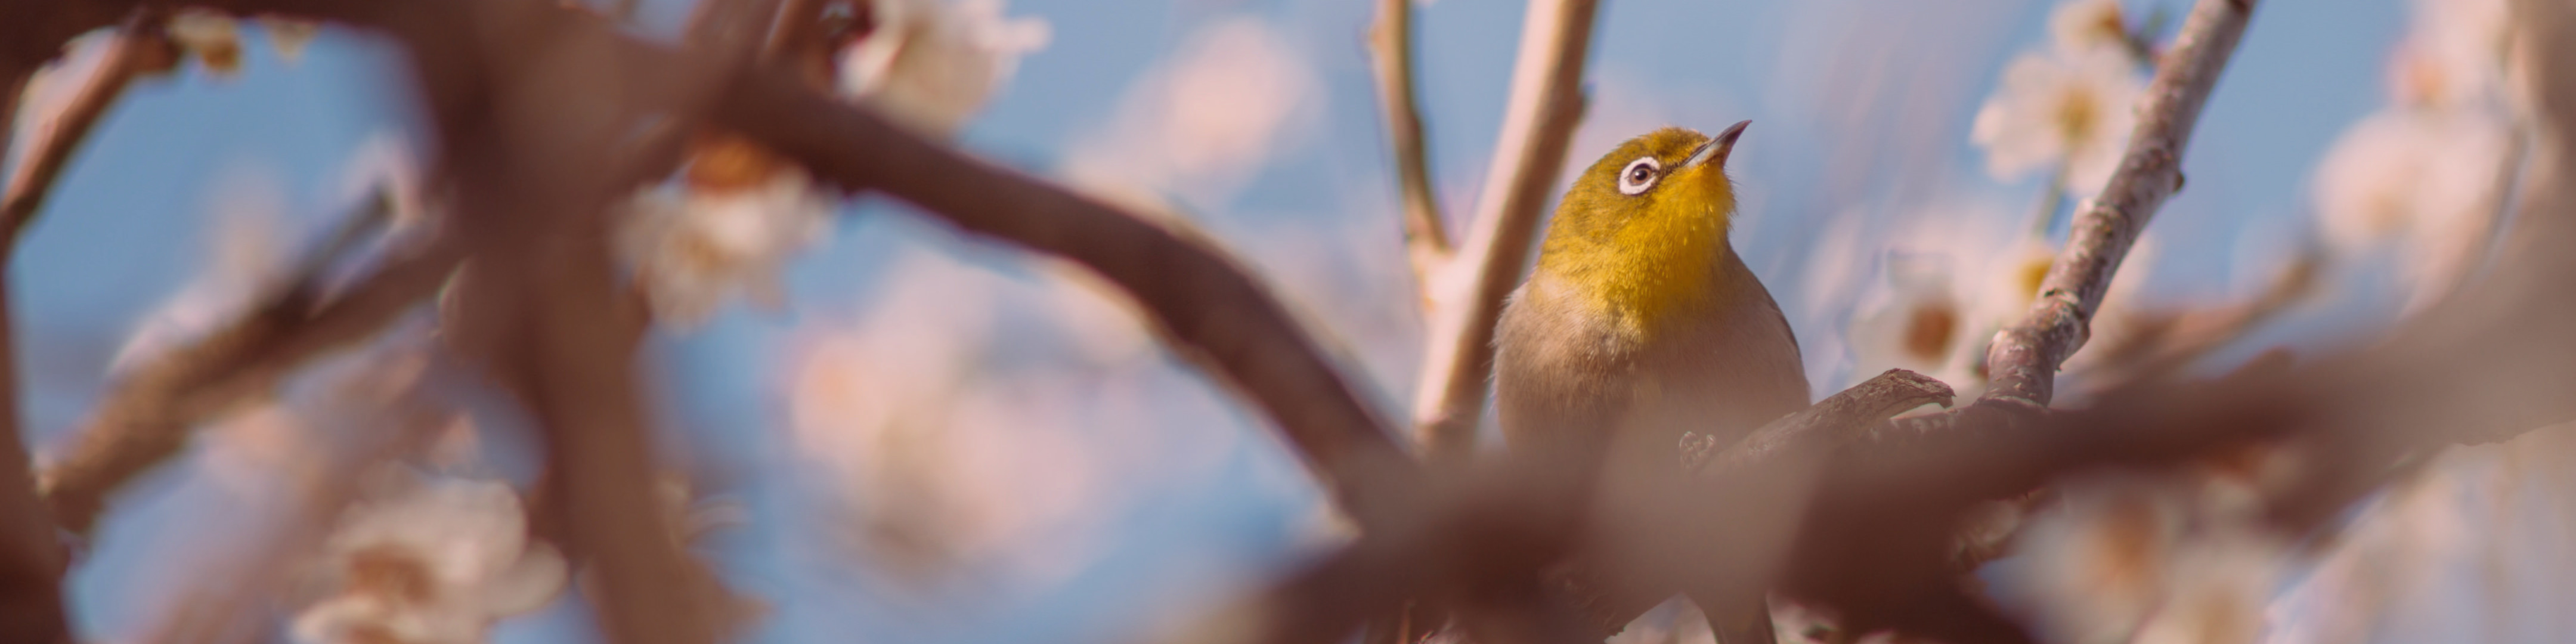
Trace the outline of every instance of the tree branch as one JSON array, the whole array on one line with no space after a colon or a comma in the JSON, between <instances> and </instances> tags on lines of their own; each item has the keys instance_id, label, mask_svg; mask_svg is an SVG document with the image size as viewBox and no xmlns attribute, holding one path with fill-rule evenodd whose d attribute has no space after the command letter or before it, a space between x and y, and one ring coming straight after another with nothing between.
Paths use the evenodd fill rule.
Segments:
<instances>
[{"instance_id":1,"label":"tree branch","mask_svg":"<svg viewBox=\"0 0 2576 644\"><path fill-rule=\"evenodd\" d=\"M146 70L148 61L157 51L169 46L158 32L158 20L139 14L107 42L103 60L58 112L38 115L32 125L28 152L11 174L5 195L0 197L0 245L10 246L47 200L72 155L135 77Z\"/></svg>"},{"instance_id":2,"label":"tree branch","mask_svg":"<svg viewBox=\"0 0 2576 644\"><path fill-rule=\"evenodd\" d=\"M809 167L821 178L850 188L881 190L974 233L1069 259L1096 271L1133 297L1183 355L1195 358L1267 412L1292 445L1340 501L1366 527L1381 519L1374 511L1412 487L1416 468L1372 413L1279 302L1232 261L1207 243L1052 185L968 157L901 130L871 112L814 93L792 78L765 71L744 72L723 92L711 116L718 125L743 134Z\"/></svg>"},{"instance_id":3,"label":"tree branch","mask_svg":"<svg viewBox=\"0 0 2576 644\"><path fill-rule=\"evenodd\" d=\"M1430 273L1448 261L1453 251L1430 177L1423 122L1416 104L1416 66L1412 0L1381 0L1369 41L1399 183L1407 245L1419 288L1430 288Z\"/></svg>"},{"instance_id":4,"label":"tree branch","mask_svg":"<svg viewBox=\"0 0 2576 644\"><path fill-rule=\"evenodd\" d=\"M314 308L308 299L311 276L303 275L271 288L269 294L227 325L155 359L119 381L81 429L61 460L43 473L41 487L46 504L65 530L86 535L112 495L128 482L176 454L185 445L190 428L270 392L295 369L310 360L357 343L383 329L443 285L463 257L462 245L443 235L363 276L331 301Z\"/></svg>"},{"instance_id":5,"label":"tree branch","mask_svg":"<svg viewBox=\"0 0 2576 644\"><path fill-rule=\"evenodd\" d=\"M1597 7L1597 0L1531 0L1528 6L1504 123L1464 248L1426 284L1429 349L1415 394L1414 419L1418 440L1435 460L1448 460L1471 454L1487 394L1493 359L1493 332L1507 295L1520 283L1549 195L1556 186L1585 103L1580 84Z\"/></svg>"},{"instance_id":6,"label":"tree branch","mask_svg":"<svg viewBox=\"0 0 2576 644\"><path fill-rule=\"evenodd\" d=\"M2044 278L2040 292L2024 319L1999 333L1986 358L1992 382L1980 402L1998 402L2042 409L2051 401L2057 369L2088 339L2090 318L2098 310L2119 265L2162 203L2184 186L2180 162L2196 122L2245 29L2255 0L2202 0L2195 5L2138 108L2138 121L2120 166L2101 192L2075 218L2067 245Z\"/></svg>"},{"instance_id":7,"label":"tree branch","mask_svg":"<svg viewBox=\"0 0 2576 644\"><path fill-rule=\"evenodd\" d=\"M2320 251L2305 248L2258 293L2249 299L2211 307L2172 311L2132 311L2123 322L2126 332L2110 336L2068 369L2079 373L2091 391L2112 390L2169 377L2204 356L2239 339L2314 295L2324 259Z\"/></svg>"},{"instance_id":8,"label":"tree branch","mask_svg":"<svg viewBox=\"0 0 2576 644\"><path fill-rule=\"evenodd\" d=\"M1728 469L1742 468L1783 455L1790 450L1829 450L1858 438L1868 428L1898 414L1930 403L1949 407L1956 396L1950 387L1936 379L1905 369L1891 369L1864 382L1829 396L1808 408L1765 424L1739 441L1712 453L1718 447L1712 437L1696 436L1696 442L1685 442L1685 464L1709 474Z\"/></svg>"},{"instance_id":9,"label":"tree branch","mask_svg":"<svg viewBox=\"0 0 2576 644\"><path fill-rule=\"evenodd\" d=\"M157 21L150 12L137 12L107 44L96 69L57 112L38 115L26 150L0 196L0 518L0 592L9 596L0 602L0 634L10 641L45 642L68 641L70 633L59 590L60 575L69 562L39 494L22 431L14 317L8 278L20 234L50 194L73 152L158 48L167 46L157 35ZM7 66L6 95L0 99L11 107L0 110L0 129L16 130L16 107L36 68L24 58L1 56L15 60ZM10 136L0 135L0 153L7 153Z\"/></svg>"}]
</instances>

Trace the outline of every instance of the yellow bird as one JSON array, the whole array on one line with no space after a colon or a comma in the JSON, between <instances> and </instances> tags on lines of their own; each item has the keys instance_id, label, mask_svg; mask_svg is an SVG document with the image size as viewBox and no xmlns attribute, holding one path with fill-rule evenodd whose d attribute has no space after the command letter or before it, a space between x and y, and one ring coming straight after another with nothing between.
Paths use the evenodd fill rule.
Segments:
<instances>
[{"instance_id":1,"label":"yellow bird","mask_svg":"<svg viewBox=\"0 0 2576 644\"><path fill-rule=\"evenodd\" d=\"M1556 211L1535 268L1507 305L1497 327L1496 400L1499 425L1513 451L1577 456L1575 461L1601 468L1602 486L1657 478L1638 472L1679 467L1683 432L1702 434L1726 446L1767 422L1809 405L1809 391L1797 342L1777 304L1732 248L1727 235L1737 199L1723 164L1749 121L1735 124L1714 137L1672 126L1626 141L1578 176ZM1724 644L1770 643L1770 621L1759 598L1720 600L1730 606L1702 606Z\"/></svg>"}]
</instances>

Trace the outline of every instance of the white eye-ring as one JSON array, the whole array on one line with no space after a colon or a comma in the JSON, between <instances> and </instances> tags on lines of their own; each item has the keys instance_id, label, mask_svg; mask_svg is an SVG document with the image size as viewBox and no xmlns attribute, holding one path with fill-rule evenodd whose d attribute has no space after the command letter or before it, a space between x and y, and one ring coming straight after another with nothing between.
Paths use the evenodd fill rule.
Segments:
<instances>
[{"instance_id":1,"label":"white eye-ring","mask_svg":"<svg viewBox=\"0 0 2576 644\"><path fill-rule=\"evenodd\" d=\"M1660 163L1653 157L1642 157L1633 161L1620 171L1618 188L1622 194L1631 196L1640 194L1653 187L1660 177Z\"/></svg>"}]
</instances>

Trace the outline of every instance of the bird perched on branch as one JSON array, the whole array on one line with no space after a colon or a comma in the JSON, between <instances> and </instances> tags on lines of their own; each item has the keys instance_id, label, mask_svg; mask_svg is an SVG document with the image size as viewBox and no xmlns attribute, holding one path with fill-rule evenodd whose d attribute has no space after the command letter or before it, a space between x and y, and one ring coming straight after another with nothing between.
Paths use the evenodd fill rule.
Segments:
<instances>
[{"instance_id":1,"label":"bird perched on branch","mask_svg":"<svg viewBox=\"0 0 2576 644\"><path fill-rule=\"evenodd\" d=\"M1704 435L1722 446L1810 403L1797 341L1776 303L1729 244L1729 223L1738 203L1724 164L1748 120L1710 137L1695 131L1668 127L1628 140L1580 174L1559 205L1531 276L1513 295L1497 327L1496 395L1498 420L1511 450L1578 464L1599 495L1624 494L1622 485L1659 484L1681 471L1684 433ZM1763 597L1758 594L1723 598L1697 596L1723 644L1769 643L1773 635ZM1688 588L1663 588L1664 598Z\"/></svg>"}]
</instances>

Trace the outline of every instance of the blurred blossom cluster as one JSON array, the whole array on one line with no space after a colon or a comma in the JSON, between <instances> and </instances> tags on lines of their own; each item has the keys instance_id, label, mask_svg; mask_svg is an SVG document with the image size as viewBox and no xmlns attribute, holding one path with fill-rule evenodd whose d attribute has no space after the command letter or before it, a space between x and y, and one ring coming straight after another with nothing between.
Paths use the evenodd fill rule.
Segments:
<instances>
[{"instance_id":1,"label":"blurred blossom cluster","mask_svg":"<svg viewBox=\"0 0 2576 644\"><path fill-rule=\"evenodd\" d=\"M627 201L618 245L658 318L672 328L692 328L737 293L772 311L785 306L778 282L781 267L829 234L838 195L822 187L802 168L739 137L713 133L696 141L683 183L645 188ZM1002 0L872 0L859 4L861 26L832 59L839 91L852 100L876 108L897 122L938 138L951 137L1010 80L1019 59L1046 46L1049 27L1042 19L1006 16Z\"/></svg>"},{"instance_id":2,"label":"blurred blossom cluster","mask_svg":"<svg viewBox=\"0 0 2576 644\"><path fill-rule=\"evenodd\" d=\"M1321 87L1304 54L1265 20L1232 17L1198 28L1168 59L1127 87L1114 120L1076 142L1066 154L1066 173L1073 182L1120 201L1150 206L1175 197L1201 208L1222 206L1266 160L1279 156L1298 143L1297 131Z\"/></svg>"},{"instance_id":3,"label":"blurred blossom cluster","mask_svg":"<svg viewBox=\"0 0 2576 644\"><path fill-rule=\"evenodd\" d=\"M507 482L397 470L377 481L378 492L347 509L324 544L318 573L321 597L295 616L291 631L299 644L480 644L494 621L542 606L566 585L568 565L550 546L529 539L522 500Z\"/></svg>"},{"instance_id":4,"label":"blurred blossom cluster","mask_svg":"<svg viewBox=\"0 0 2576 644\"><path fill-rule=\"evenodd\" d=\"M2027 309L2057 252L2054 246L2033 235L1966 226L1975 215L1933 211L1904 245L1891 249L1885 260L1885 284L1862 302L1846 337L1854 362L1854 377L1867 377L1891 368L1909 369L1950 382L1963 397L1980 392L1986 378L1982 369L1988 339L2006 324L2019 318Z\"/></svg>"},{"instance_id":5,"label":"blurred blossom cluster","mask_svg":"<svg viewBox=\"0 0 2576 644\"><path fill-rule=\"evenodd\" d=\"M1215 437L1156 421L1174 401L1159 355L1120 298L1067 270L1017 279L928 250L904 250L885 274L884 292L867 300L860 319L812 328L793 341L785 393L795 457L822 490L823 514L847 518L834 528L876 569L917 587L936 588L971 579L1018 587L1049 585L1079 570L1101 547L1099 536L1131 487L1206 473L1219 453ZM1042 319L1047 328L1034 334L1022 327Z\"/></svg>"},{"instance_id":6,"label":"blurred blossom cluster","mask_svg":"<svg viewBox=\"0 0 2576 644\"><path fill-rule=\"evenodd\" d=\"M2319 227L2334 252L2349 259L2391 258L2398 265L2409 311L2421 308L2468 276L2483 258L2505 203L2512 173L2522 153L2518 111L2506 81L2507 27L2505 0L2419 0L2413 3L2413 25L2388 61L2389 104L2347 129L2315 171L2312 194Z\"/></svg>"},{"instance_id":7,"label":"blurred blossom cluster","mask_svg":"<svg viewBox=\"0 0 2576 644\"><path fill-rule=\"evenodd\" d=\"M2178 475L2156 477L2108 475L2055 488L2055 497L2024 525L2015 547L2023 559L2007 569L2036 616L2039 627L2054 641L2071 643L2134 642L2145 644L2250 644L2265 633L2264 608L2286 573L2290 545L2263 529L2260 495L2266 486L2279 486L2296 462L2276 450L2251 452L2229 466L2205 467Z\"/></svg>"},{"instance_id":8,"label":"blurred blossom cluster","mask_svg":"<svg viewBox=\"0 0 2576 644\"><path fill-rule=\"evenodd\" d=\"M671 328L687 328L701 322L735 292L772 311L785 307L779 282L782 266L830 232L833 203L805 171L748 142L729 136L710 136L699 145L682 185L651 188L629 200L619 232L619 248L632 266L658 319Z\"/></svg>"},{"instance_id":9,"label":"blurred blossom cluster","mask_svg":"<svg viewBox=\"0 0 2576 644\"><path fill-rule=\"evenodd\" d=\"M2542 429L2501 444L2456 448L2439 455L2362 506L2353 521L2309 571L2294 579L2267 611L2273 630L2266 644L2421 641L2452 639L2475 641L2549 641L2565 637L2572 625L2563 601L2576 593L2576 557L2563 546L2576 536L2576 513L2566 508L2565 497L2576 481L2576 426L2561 425ZM2450 615L2465 596L2485 607Z\"/></svg>"}]
</instances>

